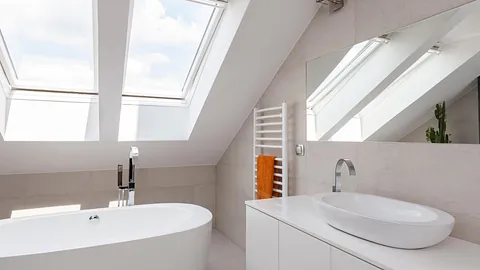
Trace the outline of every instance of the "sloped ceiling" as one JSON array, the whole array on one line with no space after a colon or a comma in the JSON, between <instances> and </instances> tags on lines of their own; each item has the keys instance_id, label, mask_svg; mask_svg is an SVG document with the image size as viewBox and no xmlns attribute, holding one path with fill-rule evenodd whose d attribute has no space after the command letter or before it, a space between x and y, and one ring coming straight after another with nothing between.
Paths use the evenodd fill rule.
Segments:
<instances>
[{"instance_id":1,"label":"sloped ceiling","mask_svg":"<svg viewBox=\"0 0 480 270\"><path fill-rule=\"evenodd\" d=\"M216 164L250 112L317 11L319 5L312 0L263 0L259 1L241 0L230 0L228 10L224 18L236 29L220 27L218 35L223 31L234 31L235 35L203 106L194 117L198 118L188 141L162 142L116 142L102 139L98 142L5 142L0 139L0 174L115 169L117 164L126 164L130 145L138 146L140 153L140 167L157 167Z\"/></svg>"}]
</instances>

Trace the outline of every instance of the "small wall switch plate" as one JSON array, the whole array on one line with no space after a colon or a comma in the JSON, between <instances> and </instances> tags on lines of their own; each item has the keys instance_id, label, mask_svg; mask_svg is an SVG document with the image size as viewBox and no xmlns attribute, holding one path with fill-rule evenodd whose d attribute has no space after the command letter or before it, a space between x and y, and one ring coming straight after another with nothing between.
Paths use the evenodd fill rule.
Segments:
<instances>
[{"instance_id":1,"label":"small wall switch plate","mask_svg":"<svg viewBox=\"0 0 480 270\"><path fill-rule=\"evenodd\" d=\"M295 150L297 156L305 156L305 146L302 144L297 144Z\"/></svg>"}]
</instances>

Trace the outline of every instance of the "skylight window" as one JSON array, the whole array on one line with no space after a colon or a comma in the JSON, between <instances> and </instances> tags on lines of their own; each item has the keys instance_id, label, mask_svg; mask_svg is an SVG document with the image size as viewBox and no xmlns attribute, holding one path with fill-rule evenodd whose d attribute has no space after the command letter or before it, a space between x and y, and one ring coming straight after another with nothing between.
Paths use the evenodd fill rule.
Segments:
<instances>
[{"instance_id":1,"label":"skylight window","mask_svg":"<svg viewBox=\"0 0 480 270\"><path fill-rule=\"evenodd\" d=\"M92 0L1 0L0 5L0 61L4 68L12 89L32 89L93 92L94 88L93 11L93 5Z\"/></svg>"},{"instance_id":2,"label":"skylight window","mask_svg":"<svg viewBox=\"0 0 480 270\"><path fill-rule=\"evenodd\" d=\"M208 47L222 11L215 6L215 1L211 1L211 6L207 0L200 3L191 1L165 0L135 0L126 73L126 79L124 91L125 96L137 96L171 98L183 99L193 86L200 66Z\"/></svg>"}]
</instances>

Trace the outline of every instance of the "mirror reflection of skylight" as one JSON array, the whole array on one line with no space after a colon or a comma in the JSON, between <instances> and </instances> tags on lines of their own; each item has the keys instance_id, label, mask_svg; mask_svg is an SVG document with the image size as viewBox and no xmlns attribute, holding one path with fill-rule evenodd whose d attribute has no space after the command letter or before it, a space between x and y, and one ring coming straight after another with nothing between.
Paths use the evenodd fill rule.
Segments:
<instances>
[{"instance_id":1,"label":"mirror reflection of skylight","mask_svg":"<svg viewBox=\"0 0 480 270\"><path fill-rule=\"evenodd\" d=\"M388 97L389 97L393 92L401 90L397 88L402 84L402 82L408 79L410 75L412 75L414 71L422 66L429 58L438 54L438 52L429 51L423 55L397 78L385 89L374 99L367 105L355 116L348 121L338 132L329 139L331 141L357 141L361 142L365 140L362 135L362 119L370 113L375 112L376 108ZM403 89L404 93L406 94L412 91L415 91L415 89Z\"/></svg>"},{"instance_id":2,"label":"mirror reflection of skylight","mask_svg":"<svg viewBox=\"0 0 480 270\"><path fill-rule=\"evenodd\" d=\"M3 56L12 67L7 71L10 82L14 87L70 91L80 90L85 91L93 91L94 80L93 21L93 4L91 0L0 0L0 29L3 36L0 40Z\"/></svg>"},{"instance_id":3,"label":"mirror reflection of skylight","mask_svg":"<svg viewBox=\"0 0 480 270\"><path fill-rule=\"evenodd\" d=\"M327 77L307 100L308 106L310 108L316 108L316 109L326 102L324 99L333 93L343 83L355 72L382 43L374 39L373 40L369 40L359 43L352 47Z\"/></svg>"},{"instance_id":4,"label":"mirror reflection of skylight","mask_svg":"<svg viewBox=\"0 0 480 270\"><path fill-rule=\"evenodd\" d=\"M202 39L207 30L215 9L214 7L189 1L169 0L135 0L134 11L128 57L124 94L142 96L165 97L182 97L188 82L187 77L194 75L196 55L202 44Z\"/></svg>"},{"instance_id":5,"label":"mirror reflection of skylight","mask_svg":"<svg viewBox=\"0 0 480 270\"><path fill-rule=\"evenodd\" d=\"M357 114L357 117L362 117L366 115L370 112L382 102L390 95L394 92L401 83L411 75L413 71L417 69L433 55L431 52L427 52L421 57L405 71L397 78L383 91ZM414 89L410 89L406 91L414 91Z\"/></svg>"}]
</instances>

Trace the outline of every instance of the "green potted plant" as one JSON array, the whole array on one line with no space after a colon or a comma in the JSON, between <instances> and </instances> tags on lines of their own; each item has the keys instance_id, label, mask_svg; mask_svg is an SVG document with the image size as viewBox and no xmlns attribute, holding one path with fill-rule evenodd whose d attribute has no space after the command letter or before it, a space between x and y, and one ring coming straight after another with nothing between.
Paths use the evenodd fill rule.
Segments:
<instances>
[{"instance_id":1,"label":"green potted plant","mask_svg":"<svg viewBox=\"0 0 480 270\"><path fill-rule=\"evenodd\" d=\"M438 130L434 130L436 129L432 127L429 127L426 131L426 138L428 142L435 143L451 143L451 134L447 134L446 131L446 121L447 117L446 112L446 106L445 101L442 103L436 104L436 108L434 112L435 116L435 117L438 121Z\"/></svg>"}]
</instances>

